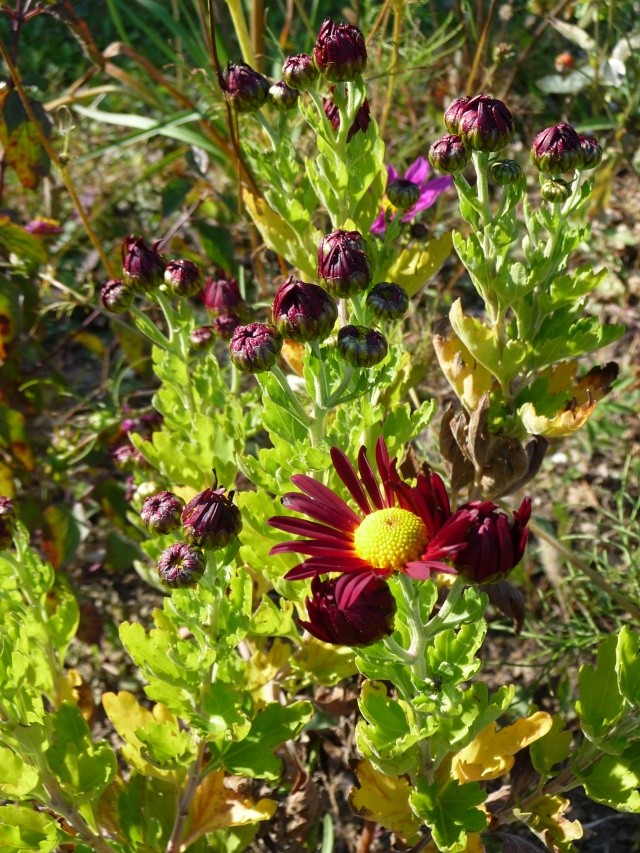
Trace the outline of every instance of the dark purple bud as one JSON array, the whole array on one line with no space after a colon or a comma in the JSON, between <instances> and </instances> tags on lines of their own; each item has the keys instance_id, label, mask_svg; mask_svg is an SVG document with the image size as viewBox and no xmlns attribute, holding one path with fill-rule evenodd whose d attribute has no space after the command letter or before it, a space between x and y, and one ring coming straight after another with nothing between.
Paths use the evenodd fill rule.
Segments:
<instances>
[{"instance_id":1,"label":"dark purple bud","mask_svg":"<svg viewBox=\"0 0 640 853\"><path fill-rule=\"evenodd\" d=\"M12 543L16 517L15 505L11 499L5 496L0 496L0 551L5 550L10 547Z\"/></svg>"},{"instance_id":2,"label":"dark purple bud","mask_svg":"<svg viewBox=\"0 0 640 853\"><path fill-rule=\"evenodd\" d=\"M237 314L233 313L226 313L213 318L212 327L217 335L224 340L231 340L235 331L243 322L242 318Z\"/></svg>"},{"instance_id":3,"label":"dark purple bud","mask_svg":"<svg viewBox=\"0 0 640 853\"><path fill-rule=\"evenodd\" d=\"M299 55L289 56L284 62L282 70L282 76L286 84L292 88L299 90L306 90L318 79L318 71L312 57L308 54L297 54Z\"/></svg>"},{"instance_id":4,"label":"dark purple bud","mask_svg":"<svg viewBox=\"0 0 640 853\"><path fill-rule=\"evenodd\" d=\"M459 124L462 113L464 110L470 99L466 97L459 97L453 101L444 114L444 124L451 134L458 135L460 129Z\"/></svg>"},{"instance_id":5,"label":"dark purple bud","mask_svg":"<svg viewBox=\"0 0 640 853\"><path fill-rule=\"evenodd\" d=\"M396 208L400 210L408 210L416 204L420 197L420 186L416 183L410 180L404 179L397 179L387 184L386 194L391 204Z\"/></svg>"},{"instance_id":6,"label":"dark purple bud","mask_svg":"<svg viewBox=\"0 0 640 853\"><path fill-rule=\"evenodd\" d=\"M388 345L384 336L376 330L361 326L348 325L339 330L337 341L338 350L344 359L350 364L357 367L371 367L384 359L388 350Z\"/></svg>"},{"instance_id":7,"label":"dark purple bud","mask_svg":"<svg viewBox=\"0 0 640 853\"><path fill-rule=\"evenodd\" d=\"M175 295L187 297L196 295L199 291L201 287L201 273L199 267L194 262L184 259L172 260L167 263L164 275L164 281L167 286Z\"/></svg>"},{"instance_id":8,"label":"dark purple bud","mask_svg":"<svg viewBox=\"0 0 640 853\"><path fill-rule=\"evenodd\" d=\"M193 348L197 350L206 350L211 347L215 339L215 335L216 331L214 325L203 325L192 330L190 334L190 341Z\"/></svg>"},{"instance_id":9,"label":"dark purple bud","mask_svg":"<svg viewBox=\"0 0 640 853\"><path fill-rule=\"evenodd\" d=\"M531 159L534 165L542 172L559 173L571 172L581 166L583 156L580 140L577 133L573 127L567 123L561 123L545 129L535 136L531 150Z\"/></svg>"},{"instance_id":10,"label":"dark purple bud","mask_svg":"<svg viewBox=\"0 0 640 853\"><path fill-rule=\"evenodd\" d=\"M285 81L281 80L273 84L269 89L269 101L279 112L286 112L296 107L298 102L299 94L297 90L287 85Z\"/></svg>"},{"instance_id":11,"label":"dark purple bud","mask_svg":"<svg viewBox=\"0 0 640 853\"><path fill-rule=\"evenodd\" d=\"M358 111L347 135L347 142L350 142L354 135L358 132L366 132L369 127L371 119L369 102L366 98ZM340 126L340 113L338 107L331 98L323 98L323 107L326 115L334 130L337 132Z\"/></svg>"},{"instance_id":12,"label":"dark purple bud","mask_svg":"<svg viewBox=\"0 0 640 853\"><path fill-rule=\"evenodd\" d=\"M282 337L274 327L263 323L253 323L237 327L232 336L230 344L230 359L237 369L247 373L258 373L270 370L276 362L282 346Z\"/></svg>"},{"instance_id":13,"label":"dark purple bud","mask_svg":"<svg viewBox=\"0 0 640 853\"><path fill-rule=\"evenodd\" d=\"M300 342L305 342L318 339L323 340L330 334L337 319L338 311L335 302L323 288L315 284L304 283L291 276L280 286L275 296L272 310L274 325L283 337Z\"/></svg>"},{"instance_id":14,"label":"dark purple bud","mask_svg":"<svg viewBox=\"0 0 640 853\"><path fill-rule=\"evenodd\" d=\"M178 527L181 520L181 515L185 505L183 500L171 492L163 491L145 499L140 512L141 519L146 528L155 533L166 534Z\"/></svg>"},{"instance_id":15,"label":"dark purple bud","mask_svg":"<svg viewBox=\"0 0 640 853\"><path fill-rule=\"evenodd\" d=\"M542 183L540 190L543 199L552 203L557 204L563 203L571 196L572 190L570 184L558 177L545 179Z\"/></svg>"},{"instance_id":16,"label":"dark purple bud","mask_svg":"<svg viewBox=\"0 0 640 853\"><path fill-rule=\"evenodd\" d=\"M409 303L408 295L404 289L396 284L388 282L381 282L373 287L367 295L366 303L376 318L381 320L385 319L389 319L393 320L401 318L406 313Z\"/></svg>"},{"instance_id":17,"label":"dark purple bud","mask_svg":"<svg viewBox=\"0 0 640 853\"><path fill-rule=\"evenodd\" d=\"M521 168L517 162L513 160L508 159L493 162L490 167L489 176L494 183L501 186L506 186L518 182L521 178L523 173Z\"/></svg>"},{"instance_id":18,"label":"dark purple bud","mask_svg":"<svg viewBox=\"0 0 640 853\"><path fill-rule=\"evenodd\" d=\"M353 80L360 75L366 66L367 58L366 44L362 32L356 27L347 23L337 25L331 20L327 18L323 23L316 41L313 54L317 68L326 79L332 82L344 82Z\"/></svg>"},{"instance_id":19,"label":"dark purple bud","mask_svg":"<svg viewBox=\"0 0 640 853\"><path fill-rule=\"evenodd\" d=\"M527 525L531 514L531 501L526 497L511 518L490 501L475 501L464 505L453 517L461 523L462 517L466 518L468 524L465 537L466 547L453 557L453 561L457 572L471 582L479 584L496 582L504 579L521 560L523 556L529 532Z\"/></svg>"},{"instance_id":20,"label":"dark purple bud","mask_svg":"<svg viewBox=\"0 0 640 853\"><path fill-rule=\"evenodd\" d=\"M162 583L171 589L194 587L204 572L206 564L205 556L200 549L184 543L176 543L164 550L159 559L157 567L159 577Z\"/></svg>"},{"instance_id":21,"label":"dark purple bud","mask_svg":"<svg viewBox=\"0 0 640 853\"><path fill-rule=\"evenodd\" d=\"M140 467L146 467L148 463L140 451L131 444L125 444L112 450L112 459L117 467L124 470L131 470Z\"/></svg>"},{"instance_id":22,"label":"dark purple bud","mask_svg":"<svg viewBox=\"0 0 640 853\"><path fill-rule=\"evenodd\" d=\"M220 84L225 97L238 112L254 112L266 103L269 91L269 83L266 77L252 69L249 65L242 63L233 63L229 62L223 72Z\"/></svg>"},{"instance_id":23,"label":"dark purple bud","mask_svg":"<svg viewBox=\"0 0 640 853\"><path fill-rule=\"evenodd\" d=\"M437 140L432 144L428 153L428 159L432 166L439 171L451 174L460 171L466 167L470 157L470 152L460 136L454 135L446 135Z\"/></svg>"},{"instance_id":24,"label":"dark purple bud","mask_svg":"<svg viewBox=\"0 0 640 853\"><path fill-rule=\"evenodd\" d=\"M214 471L214 483L213 488L205 490L194 497L187 505L182 514L182 521L185 537L189 542L202 547L216 550L224 547L237 537L242 528L242 520L239 508L233 504L234 490L225 495L225 487L218 487Z\"/></svg>"},{"instance_id":25,"label":"dark purple bud","mask_svg":"<svg viewBox=\"0 0 640 853\"><path fill-rule=\"evenodd\" d=\"M512 114L503 102L486 95L479 95L472 98L459 108L458 127L458 133L466 145L477 151L492 152L502 149L513 137L515 130Z\"/></svg>"},{"instance_id":26,"label":"dark purple bud","mask_svg":"<svg viewBox=\"0 0 640 853\"><path fill-rule=\"evenodd\" d=\"M333 296L342 298L365 289L371 283L372 269L366 253L367 245L359 231L337 230L324 237L318 247L318 277Z\"/></svg>"},{"instance_id":27,"label":"dark purple bud","mask_svg":"<svg viewBox=\"0 0 640 853\"><path fill-rule=\"evenodd\" d=\"M43 237L48 237L57 235L62 233L62 228L57 220L44 218L32 220L24 226L24 230L33 235Z\"/></svg>"},{"instance_id":28,"label":"dark purple bud","mask_svg":"<svg viewBox=\"0 0 640 853\"><path fill-rule=\"evenodd\" d=\"M100 297L103 307L107 310L113 313L122 313L127 311L133 303L135 293L131 285L121 279L114 279L105 283L101 289L100 293Z\"/></svg>"},{"instance_id":29,"label":"dark purple bud","mask_svg":"<svg viewBox=\"0 0 640 853\"><path fill-rule=\"evenodd\" d=\"M210 277L206 279L201 295L202 301L206 309L214 316L218 316L230 313L242 315L245 311L246 305L240 292L237 280L233 278L228 278L224 273L219 273L217 277Z\"/></svg>"},{"instance_id":30,"label":"dark purple bud","mask_svg":"<svg viewBox=\"0 0 640 853\"><path fill-rule=\"evenodd\" d=\"M597 140L593 137L583 134L579 134L578 137L580 144L582 155L582 163L577 167L587 170L596 168L600 163L602 159L603 153L602 149Z\"/></svg>"},{"instance_id":31,"label":"dark purple bud","mask_svg":"<svg viewBox=\"0 0 640 853\"><path fill-rule=\"evenodd\" d=\"M392 633L396 603L386 581L371 573L344 574L337 578L322 580L316 574L311 583L311 598L307 598L306 603L309 621L300 620L299 624L315 637L326 643L355 647L369 645Z\"/></svg>"},{"instance_id":32,"label":"dark purple bud","mask_svg":"<svg viewBox=\"0 0 640 853\"><path fill-rule=\"evenodd\" d=\"M143 238L137 238L133 236L127 236L123 242L121 248L124 277L135 286L144 291L151 289L160 283L164 274L165 264L161 256L156 250L157 242L149 249Z\"/></svg>"}]
</instances>

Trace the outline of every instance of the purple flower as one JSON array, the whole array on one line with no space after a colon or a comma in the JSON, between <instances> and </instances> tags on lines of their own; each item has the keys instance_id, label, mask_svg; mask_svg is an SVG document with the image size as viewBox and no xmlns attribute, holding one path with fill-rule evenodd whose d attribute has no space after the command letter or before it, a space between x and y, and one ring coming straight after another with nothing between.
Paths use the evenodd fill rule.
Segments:
<instances>
[{"instance_id":1,"label":"purple flower","mask_svg":"<svg viewBox=\"0 0 640 853\"><path fill-rule=\"evenodd\" d=\"M408 168L402 177L417 184L420 190L420 195L417 203L402 215L402 222L408 222L415 218L417 214L433 205L441 194L452 185L454 179L449 175L440 176L432 180L428 180L430 165L426 157L418 157ZM389 203L385 198L381 211L371 227L371 232L379 236L385 233L386 227L385 213ZM400 177L393 166L387 165L388 183L396 180ZM393 212L390 218L395 218Z\"/></svg>"}]
</instances>

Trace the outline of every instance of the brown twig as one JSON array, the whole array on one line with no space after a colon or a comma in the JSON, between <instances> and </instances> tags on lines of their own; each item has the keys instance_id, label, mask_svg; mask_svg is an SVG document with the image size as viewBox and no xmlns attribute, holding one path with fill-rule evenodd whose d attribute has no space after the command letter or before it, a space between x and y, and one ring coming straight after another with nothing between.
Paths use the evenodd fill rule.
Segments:
<instances>
[{"instance_id":1,"label":"brown twig","mask_svg":"<svg viewBox=\"0 0 640 853\"><path fill-rule=\"evenodd\" d=\"M203 737L199 743L197 751L190 769L186 784L183 790L179 803L171 835L166 848L166 853L179 853L181 846L181 839L185 824L189 814L191 803L200 782L200 778L206 745L206 741Z\"/></svg>"},{"instance_id":2,"label":"brown twig","mask_svg":"<svg viewBox=\"0 0 640 853\"><path fill-rule=\"evenodd\" d=\"M491 0L486 20L483 26L479 41L477 45L472 65L465 88L465 92L467 96L471 96L476 75L484 53L485 47L493 17L496 3L496 0Z\"/></svg>"}]
</instances>

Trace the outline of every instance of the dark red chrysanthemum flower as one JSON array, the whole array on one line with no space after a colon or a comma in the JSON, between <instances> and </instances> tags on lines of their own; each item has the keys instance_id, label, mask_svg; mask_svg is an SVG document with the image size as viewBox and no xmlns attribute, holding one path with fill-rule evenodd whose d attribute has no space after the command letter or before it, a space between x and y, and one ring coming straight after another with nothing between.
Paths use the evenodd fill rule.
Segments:
<instances>
[{"instance_id":1,"label":"dark red chrysanthemum flower","mask_svg":"<svg viewBox=\"0 0 640 853\"><path fill-rule=\"evenodd\" d=\"M396 471L396 459L390 460L384 440L379 439L376 448L376 460L381 486L363 447L358 456L358 474L342 450L331 448L331 457L337 473L359 509L359 514L329 488L307 475L294 475L291 480L301 491L286 494L282 500L284 507L308 516L312 521L286 516L275 516L267 521L273 527L310 538L281 543L272 548L271 553L299 553L309 556L285 575L288 580L307 578L326 573L372 572L383 577L399 571L417 579L427 579L433 571L456 573L448 562L465 547L465 535L470 523L469 516L451 513L444 483L437 474L420 475L415 488L403 482Z\"/></svg>"},{"instance_id":2,"label":"dark red chrysanthemum flower","mask_svg":"<svg viewBox=\"0 0 640 853\"><path fill-rule=\"evenodd\" d=\"M396 603L386 581L372 573L355 573L323 581L318 575L314 577L311 584L312 597L305 600L310 621L299 620L299 624L321 641L338 645L365 646L373 643L392 632Z\"/></svg>"}]
</instances>

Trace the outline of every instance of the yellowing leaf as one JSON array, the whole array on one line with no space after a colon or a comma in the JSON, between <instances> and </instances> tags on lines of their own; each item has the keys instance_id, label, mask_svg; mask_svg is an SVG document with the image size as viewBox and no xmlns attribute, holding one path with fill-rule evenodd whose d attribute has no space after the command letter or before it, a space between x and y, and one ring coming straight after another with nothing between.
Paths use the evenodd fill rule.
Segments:
<instances>
[{"instance_id":1,"label":"yellowing leaf","mask_svg":"<svg viewBox=\"0 0 640 853\"><path fill-rule=\"evenodd\" d=\"M5 89L0 103L0 143L3 147L6 163L15 170L24 188L34 189L42 176L48 173L50 164L48 156L41 144L38 132L25 111L18 93L14 88L6 93ZM50 122L41 104L35 100L29 99L30 106L41 127L48 136L50 130Z\"/></svg>"},{"instance_id":2,"label":"yellowing leaf","mask_svg":"<svg viewBox=\"0 0 640 853\"><path fill-rule=\"evenodd\" d=\"M461 853L486 853L486 848L479 833L471 833L467 835L467 840L465 848ZM433 840L431 840L424 849L424 853L440 853L439 849Z\"/></svg>"},{"instance_id":3,"label":"yellowing leaf","mask_svg":"<svg viewBox=\"0 0 640 853\"><path fill-rule=\"evenodd\" d=\"M470 744L454 756L451 771L453 778L462 783L472 781L491 780L503 775L509 771L514 763L516 753L547 733L552 728L552 717L548 713L540 711L527 718L522 718L497 732L495 721L485 727Z\"/></svg>"},{"instance_id":4,"label":"yellowing leaf","mask_svg":"<svg viewBox=\"0 0 640 853\"><path fill-rule=\"evenodd\" d=\"M376 770L368 760L364 759L358 762L355 772L360 786L351 790L348 801L353 812L363 818L373 821L398 834L409 843L413 843L421 826L421 822L412 811L409 802L411 787L408 781L402 777L388 776Z\"/></svg>"},{"instance_id":5,"label":"yellowing leaf","mask_svg":"<svg viewBox=\"0 0 640 853\"><path fill-rule=\"evenodd\" d=\"M477 408L483 395L490 392L496 380L490 372L472 356L468 349L462 342L451 328L436 331L433 340L435 351L442 370L461 403L469 413L473 413Z\"/></svg>"},{"instance_id":6,"label":"yellowing leaf","mask_svg":"<svg viewBox=\"0 0 640 853\"><path fill-rule=\"evenodd\" d=\"M109 692L103 695L102 700L106 713L120 736L125 742L122 753L127 762L140 773L158 778L179 782L182 776L182 771L167 770L156 767L146 760L142 754L145 749L144 743L137 737L136 732L151 722L165 723L178 730L177 718L161 703L156 704L151 712L139 704L133 694L127 691L122 691L117 694Z\"/></svg>"},{"instance_id":7,"label":"yellowing leaf","mask_svg":"<svg viewBox=\"0 0 640 853\"><path fill-rule=\"evenodd\" d=\"M291 655L292 648L290 644L276 637L267 652L257 650L247 664L245 672L246 682L246 687L252 694L259 707L263 707L268 702L273 700L273 693L267 686L287 664Z\"/></svg>"},{"instance_id":8,"label":"yellowing leaf","mask_svg":"<svg viewBox=\"0 0 640 853\"><path fill-rule=\"evenodd\" d=\"M100 337L92 333L86 331L82 331L75 335L74 336L74 341L81 344L86 347L89 351L98 356L102 356L104 353L104 345Z\"/></svg>"},{"instance_id":9,"label":"yellowing leaf","mask_svg":"<svg viewBox=\"0 0 640 853\"><path fill-rule=\"evenodd\" d=\"M388 279L402 286L410 296L415 295L418 291L440 268L451 252L452 246L452 232L447 232L439 237L429 240L425 247L407 248L402 250L393 265L388 268L387 275Z\"/></svg>"},{"instance_id":10,"label":"yellowing leaf","mask_svg":"<svg viewBox=\"0 0 640 853\"><path fill-rule=\"evenodd\" d=\"M526 402L518 408L518 413L527 432L548 437L560 437L573 433L582 427L594 411L597 402L609 392L618 372L617 364L611 362L603 366L596 366L578 380L574 381L577 368L577 361L562 362L546 370L540 375L548 381L548 394L559 394L564 391L566 402L555 413L539 413L534 402Z\"/></svg>"},{"instance_id":11,"label":"yellowing leaf","mask_svg":"<svg viewBox=\"0 0 640 853\"><path fill-rule=\"evenodd\" d=\"M275 800L264 798L255 802L252 798L232 789L225 784L224 771L220 770L209 774L197 789L191 807L187 836L183 841L183 849L194 843L199 837L216 830L253 823L271 818L276 810L278 804Z\"/></svg>"},{"instance_id":12,"label":"yellowing leaf","mask_svg":"<svg viewBox=\"0 0 640 853\"><path fill-rule=\"evenodd\" d=\"M525 813L516 808L513 813L528 826L543 841L547 848L554 853L569 853L575 849L572 842L583 837L583 828L579 821L568 821L564 814L571 804L569 800L559 796L543 795L531 804Z\"/></svg>"},{"instance_id":13,"label":"yellowing leaf","mask_svg":"<svg viewBox=\"0 0 640 853\"><path fill-rule=\"evenodd\" d=\"M357 669L354 652L351 648L344 646L340 647L327 644L311 636L302 638L301 647L291 659L291 667L298 677L303 676L307 684L309 680L324 686L331 686L356 673Z\"/></svg>"},{"instance_id":14,"label":"yellowing leaf","mask_svg":"<svg viewBox=\"0 0 640 853\"><path fill-rule=\"evenodd\" d=\"M243 200L248 211L268 247L288 260L295 266L312 282L316 276L316 267L315 254L322 235L315 229L309 229L309 233L305 235L306 243L290 224L269 206L265 199L256 196L245 188L243 195Z\"/></svg>"}]
</instances>

